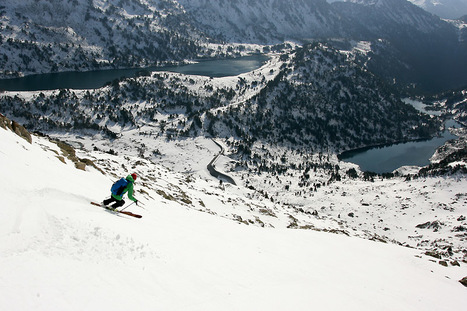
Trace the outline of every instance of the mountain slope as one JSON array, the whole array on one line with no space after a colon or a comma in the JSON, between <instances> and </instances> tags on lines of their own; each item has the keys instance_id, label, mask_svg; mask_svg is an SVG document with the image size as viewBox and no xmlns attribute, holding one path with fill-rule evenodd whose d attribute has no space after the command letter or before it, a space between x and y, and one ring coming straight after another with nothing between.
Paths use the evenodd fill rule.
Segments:
<instances>
[{"instance_id":1,"label":"mountain slope","mask_svg":"<svg viewBox=\"0 0 467 311\"><path fill-rule=\"evenodd\" d=\"M467 15L467 3L462 0L408 0L411 2L421 7L427 11L431 13L439 16L442 18L453 19L457 19L464 15Z\"/></svg>"},{"instance_id":2,"label":"mountain slope","mask_svg":"<svg viewBox=\"0 0 467 311\"><path fill-rule=\"evenodd\" d=\"M422 137L437 129L435 122L422 116L410 107L400 102L388 86L356 63L347 55L320 44L309 44L287 55L275 77L265 85L257 95L231 109L225 110L207 119L205 123L215 130L213 136L222 136L222 132L214 129L227 127L232 131L226 136L243 137L242 142L247 148L257 141L263 143L275 145L286 145L293 149L318 151L329 150L341 151L371 145L397 141L417 136Z\"/></svg>"},{"instance_id":3,"label":"mountain slope","mask_svg":"<svg viewBox=\"0 0 467 311\"><path fill-rule=\"evenodd\" d=\"M390 81L395 81L401 86L414 85L422 91L431 93L441 90L464 86L467 82L467 47L461 30L405 0L363 0L328 4L325 0L296 0L290 1L264 0L248 1L244 0L228 1L121 0L97 1L77 0L65 3L56 0L20 1L7 0L0 5L0 44L0 76L9 78L28 74L61 71L87 71L105 68L144 67L170 62L181 62L201 57L232 56L245 49L245 43L270 44L292 39L298 42L341 39L371 41L374 48L368 62L368 69ZM225 46L211 43L227 42Z\"/></svg>"},{"instance_id":4,"label":"mountain slope","mask_svg":"<svg viewBox=\"0 0 467 311\"><path fill-rule=\"evenodd\" d=\"M308 310L311 306L324 310L375 310L413 309L418 310L447 310L460 309L466 304L465 289L458 281L466 272L465 267L447 269L418 255L418 250L315 231L260 228L242 225L211 215L187 209L174 201L165 201L142 183L136 186L148 191L136 193L146 204L142 220L118 217L87 203L108 193L111 179L93 168L78 170L67 160L63 163L56 157L60 150L45 138L34 136L31 144L0 127L0 158L5 178L0 179L2 214L0 221L0 263L3 268L0 281L3 291L0 300L1 309L16 310L82 309L145 310L234 310L243 309ZM127 163L124 157L108 156L120 166ZM170 181L177 182L177 175L170 175Z\"/></svg>"},{"instance_id":5,"label":"mountain slope","mask_svg":"<svg viewBox=\"0 0 467 311\"><path fill-rule=\"evenodd\" d=\"M467 81L467 61L465 57L467 50L461 39L457 28L405 0L359 0L347 2L336 2L331 5L340 13L366 29L367 33L361 38L372 42L372 50L369 56L368 67L372 72L389 80L395 80L402 85L415 83L418 89L431 94L451 88L463 87Z\"/></svg>"},{"instance_id":6,"label":"mountain slope","mask_svg":"<svg viewBox=\"0 0 467 311\"><path fill-rule=\"evenodd\" d=\"M199 28L214 36L219 37L229 42L251 42L265 44L290 39L300 41L344 38L348 40L360 40L371 41L374 48L367 63L370 70L376 74L396 83L400 86L415 86L418 92L433 93L451 88L463 87L467 82L467 61L465 57L467 49L456 27L405 0L360 0L328 4L323 0L297 0L284 2L274 0L238 1L179 1L186 10L191 19L196 22Z\"/></svg>"},{"instance_id":7,"label":"mountain slope","mask_svg":"<svg viewBox=\"0 0 467 311\"><path fill-rule=\"evenodd\" d=\"M311 45L288 54L276 55L262 67L252 72L233 77L214 78L163 73L117 81L99 90L69 90L38 92L5 93L0 96L0 110L24 123L32 130L40 130L68 142L83 151L96 152L93 159L100 166L116 172L113 178L127 173L126 168L138 169L147 193L155 193L146 198L162 197L169 202L174 201L186 208L202 211L245 224L265 227L310 229L334 232L406 245L433 252L451 260L464 261L464 234L457 231L466 226L462 218L466 207L463 194L465 177L456 175L408 183L403 176L387 180L360 172L356 165L339 161L335 152L364 144L392 141L406 137L419 137L437 129L440 125L436 119L421 115L410 106L404 105L390 89L352 61L352 57L321 45ZM208 173L207 166L217 154L216 169L232 177L237 186L221 182ZM417 225L437 220L443 223L436 231L420 233ZM109 155L118 155L126 160L108 160ZM163 169L154 163L162 164L171 170ZM398 223L403 218L404 226Z\"/></svg>"},{"instance_id":8,"label":"mountain slope","mask_svg":"<svg viewBox=\"0 0 467 311\"><path fill-rule=\"evenodd\" d=\"M258 42L262 43L281 42L288 39L316 38L334 36L342 36L346 31L341 19L324 0L293 0L289 1L265 0L257 0L253 1L241 0L232 1L224 0L217 1L197 0L180 0L179 2L187 11L193 20L197 21L202 27L207 29L212 34L218 36L228 41L239 42Z\"/></svg>"},{"instance_id":9,"label":"mountain slope","mask_svg":"<svg viewBox=\"0 0 467 311\"><path fill-rule=\"evenodd\" d=\"M152 1L130 0L95 1L79 0L66 2L54 0L35 1L31 0L21 1L5 0L0 6L0 42L2 46L0 54L0 75L8 77L24 73L82 70L93 70L101 68L147 66L162 62L195 57L200 51L200 42L205 40L205 36L191 27L179 5L174 1L156 0Z\"/></svg>"},{"instance_id":10,"label":"mountain slope","mask_svg":"<svg viewBox=\"0 0 467 311\"><path fill-rule=\"evenodd\" d=\"M7 94L0 99L0 109L11 116L20 120L30 128L47 131L54 130L84 130L103 131L111 138L116 138L119 131L127 126L139 127L144 124L152 125L150 132L154 135L165 134L174 139L207 135L233 140L232 150L245 151L255 142L283 146L296 150L311 150L315 152L330 150L337 152L360 147L428 137L437 131L440 125L439 121L420 114L410 106L399 100L389 86L356 63L349 55L320 44L312 44L275 56L259 70L236 77L214 79L156 72L152 77L142 77L116 81L107 87L91 91L67 90L34 93L26 97Z\"/></svg>"}]
</instances>

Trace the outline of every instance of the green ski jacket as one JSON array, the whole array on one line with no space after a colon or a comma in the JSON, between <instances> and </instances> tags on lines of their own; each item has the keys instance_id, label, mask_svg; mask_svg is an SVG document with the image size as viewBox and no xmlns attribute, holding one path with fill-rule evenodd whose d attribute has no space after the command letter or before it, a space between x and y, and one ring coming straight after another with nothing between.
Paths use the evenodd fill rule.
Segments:
<instances>
[{"instance_id":1,"label":"green ski jacket","mask_svg":"<svg viewBox=\"0 0 467 311\"><path fill-rule=\"evenodd\" d=\"M128 198L131 200L136 202L137 200L133 197L134 189L133 190L134 184L134 180L132 176L130 175L129 174L126 178L126 179L128 182L127 186L126 186L121 194L122 195L118 195L112 194L112 197L119 201L121 201L123 198L124 194L128 192Z\"/></svg>"}]
</instances>

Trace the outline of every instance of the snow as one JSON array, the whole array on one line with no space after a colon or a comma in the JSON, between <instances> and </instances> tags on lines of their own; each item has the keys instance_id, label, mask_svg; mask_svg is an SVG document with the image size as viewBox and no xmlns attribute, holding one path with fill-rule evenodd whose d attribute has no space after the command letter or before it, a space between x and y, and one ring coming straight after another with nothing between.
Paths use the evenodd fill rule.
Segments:
<instances>
[{"instance_id":1,"label":"snow","mask_svg":"<svg viewBox=\"0 0 467 311\"><path fill-rule=\"evenodd\" d=\"M462 16L467 14L467 2L464 0L408 0L418 6L433 14L440 16L442 18L452 19L456 19Z\"/></svg>"},{"instance_id":2,"label":"snow","mask_svg":"<svg viewBox=\"0 0 467 311\"><path fill-rule=\"evenodd\" d=\"M66 165L56 157L62 153L57 145L44 138L34 136L32 145L9 131L0 128L1 197L0 232L0 310L292 310L455 310L461 310L467 303L465 288L457 281L467 275L465 264L458 267L444 267L414 249L319 231L249 226L213 214L200 212L175 200L165 200L156 190L170 191L169 187L183 186L184 175L157 165L153 172L156 176L140 175L135 187L146 191L135 194L145 204L144 209L133 205L129 210L144 215L141 219L120 217L88 203L107 197L111 183L117 176L104 175L94 168L79 170L66 158ZM123 174L130 161L130 157L93 153L94 161L121 168L114 173ZM207 207L216 201L220 209L235 209L234 205L222 199L222 191L212 196L184 188L192 198L203 198ZM199 187L215 192L212 181L194 176ZM244 195L240 188L230 187L225 191ZM156 177L154 188L146 186L150 177ZM213 144L205 147L220 149Z\"/></svg>"}]
</instances>

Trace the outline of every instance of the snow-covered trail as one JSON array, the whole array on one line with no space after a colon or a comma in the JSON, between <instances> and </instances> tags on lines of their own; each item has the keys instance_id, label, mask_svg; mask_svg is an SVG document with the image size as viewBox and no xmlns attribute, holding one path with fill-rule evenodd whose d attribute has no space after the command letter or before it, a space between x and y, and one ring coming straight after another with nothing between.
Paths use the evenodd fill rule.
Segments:
<instances>
[{"instance_id":1,"label":"snow-covered trail","mask_svg":"<svg viewBox=\"0 0 467 311\"><path fill-rule=\"evenodd\" d=\"M143 215L142 219L119 217L90 204L90 200L99 200L108 193L111 179L95 170L81 171L59 161L53 151L57 147L44 139L35 137L32 146L14 134L0 128L0 159L2 176L0 183L0 310L278 310L461 310L467 303L466 289L456 281L458 275L467 274L465 267L448 269L419 256L416 250L349 237L307 230L276 229L247 226L158 199L147 201L145 210L130 207ZM447 274L457 274L448 279Z\"/></svg>"}]
</instances>

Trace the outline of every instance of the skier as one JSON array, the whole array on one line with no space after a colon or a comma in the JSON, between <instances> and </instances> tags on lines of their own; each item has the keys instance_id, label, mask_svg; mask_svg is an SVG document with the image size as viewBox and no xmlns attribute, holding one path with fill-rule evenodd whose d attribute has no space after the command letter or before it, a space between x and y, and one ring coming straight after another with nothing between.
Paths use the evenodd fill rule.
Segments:
<instances>
[{"instance_id":1,"label":"skier","mask_svg":"<svg viewBox=\"0 0 467 311\"><path fill-rule=\"evenodd\" d=\"M128 198L133 201L138 205L138 200L133 197L134 190L133 190L135 179L136 181L137 175L133 173L124 178L122 178L118 181L114 183L111 189L111 197L103 201L103 205L108 206L111 202L116 202L109 207L115 209L124 205L126 203L123 199L124 194L128 192Z\"/></svg>"}]
</instances>

